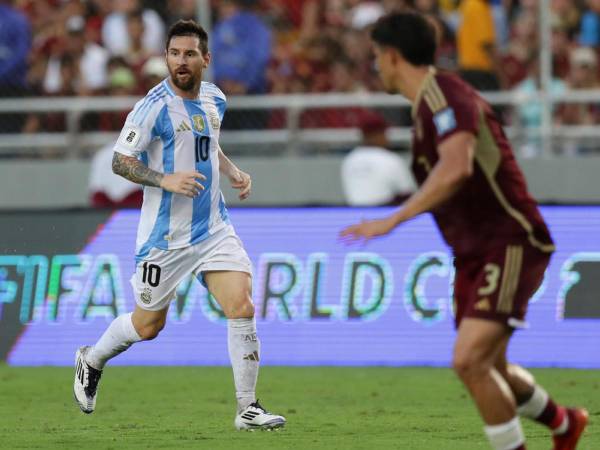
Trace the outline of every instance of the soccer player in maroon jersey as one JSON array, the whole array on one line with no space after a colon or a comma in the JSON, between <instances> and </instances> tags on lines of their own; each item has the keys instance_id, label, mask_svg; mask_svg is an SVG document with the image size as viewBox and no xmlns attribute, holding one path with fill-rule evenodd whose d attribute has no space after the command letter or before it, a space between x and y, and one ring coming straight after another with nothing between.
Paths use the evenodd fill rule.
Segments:
<instances>
[{"instance_id":1,"label":"soccer player in maroon jersey","mask_svg":"<svg viewBox=\"0 0 600 450\"><path fill-rule=\"evenodd\" d=\"M566 408L556 404L527 371L506 361L507 346L514 329L523 327L528 301L540 285L554 247L550 234L535 202L528 193L525 182L500 123L487 103L470 87L454 75L436 71L433 66L436 47L434 30L423 16L412 13L398 13L380 18L371 32L376 60L384 87L390 93L400 93L411 101L414 123L412 171L420 187L392 216L383 219L367 221L348 227L341 232L342 239L353 242L387 234L400 224L424 212L431 212L445 240L454 252L456 273L454 292L457 334L453 358L453 368L470 393L485 423L485 433L496 450L525 450L525 441L518 415L531 418L549 427L553 434L555 450L574 450L587 422L588 412L581 408Z\"/></svg>"}]
</instances>

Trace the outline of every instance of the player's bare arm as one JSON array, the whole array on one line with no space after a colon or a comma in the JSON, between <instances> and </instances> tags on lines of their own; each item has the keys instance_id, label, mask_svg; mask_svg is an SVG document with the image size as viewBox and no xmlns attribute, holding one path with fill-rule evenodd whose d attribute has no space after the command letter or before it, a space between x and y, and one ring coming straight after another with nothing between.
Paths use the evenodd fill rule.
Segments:
<instances>
[{"instance_id":1,"label":"player's bare arm","mask_svg":"<svg viewBox=\"0 0 600 450\"><path fill-rule=\"evenodd\" d=\"M198 172L193 171L189 172L178 172L171 174L164 174L153 170L148 167L141 161L134 157L115 152L113 156L112 166L113 172L135 183L147 186L158 187L174 193L185 195L192 198L198 195L205 187L196 180L206 180L205 176Z\"/></svg>"},{"instance_id":2,"label":"player's bare arm","mask_svg":"<svg viewBox=\"0 0 600 450\"><path fill-rule=\"evenodd\" d=\"M423 184L412 196L408 198L401 208L391 216L383 219L362 222L358 224L347 227L339 234L344 241L352 242L362 240L366 240L389 233L397 226L424 212L431 211L454 195L466 180L473 174L473 162L476 138L473 134L466 132L458 132L441 143L438 148L439 159Z\"/></svg>"},{"instance_id":3,"label":"player's bare arm","mask_svg":"<svg viewBox=\"0 0 600 450\"><path fill-rule=\"evenodd\" d=\"M240 200L244 200L249 197L251 192L252 182L250 175L241 170L225 155L220 146L219 147L219 162L220 172L229 178L232 188L240 190L239 197Z\"/></svg>"}]
</instances>

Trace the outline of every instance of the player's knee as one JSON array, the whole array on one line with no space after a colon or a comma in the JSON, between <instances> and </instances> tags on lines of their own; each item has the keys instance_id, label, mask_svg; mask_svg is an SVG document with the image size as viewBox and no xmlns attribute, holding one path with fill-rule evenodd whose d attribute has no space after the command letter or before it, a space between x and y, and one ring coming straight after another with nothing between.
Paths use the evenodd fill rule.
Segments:
<instances>
[{"instance_id":1,"label":"player's knee","mask_svg":"<svg viewBox=\"0 0 600 450\"><path fill-rule=\"evenodd\" d=\"M142 340L151 340L156 338L165 326L165 321L160 321L145 326L140 330L136 330L140 336Z\"/></svg>"},{"instance_id":2,"label":"player's knee","mask_svg":"<svg viewBox=\"0 0 600 450\"><path fill-rule=\"evenodd\" d=\"M475 352L465 351L458 351L454 353L452 364L454 371L461 380L466 381L483 376L490 368L488 364L474 353Z\"/></svg>"},{"instance_id":3,"label":"player's knee","mask_svg":"<svg viewBox=\"0 0 600 450\"><path fill-rule=\"evenodd\" d=\"M228 319L249 318L254 317L254 306L249 295L246 293L238 295L238 298L234 299L224 308L224 313Z\"/></svg>"}]
</instances>

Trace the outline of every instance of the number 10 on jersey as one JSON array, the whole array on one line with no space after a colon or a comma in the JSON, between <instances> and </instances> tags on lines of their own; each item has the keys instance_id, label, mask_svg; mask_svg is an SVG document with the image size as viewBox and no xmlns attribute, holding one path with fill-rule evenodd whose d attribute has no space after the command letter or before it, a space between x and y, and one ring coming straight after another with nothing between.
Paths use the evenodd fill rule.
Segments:
<instances>
[{"instance_id":1,"label":"number 10 on jersey","mask_svg":"<svg viewBox=\"0 0 600 450\"><path fill-rule=\"evenodd\" d=\"M207 161L209 157L210 147L210 136L195 136L195 159L196 163Z\"/></svg>"}]
</instances>

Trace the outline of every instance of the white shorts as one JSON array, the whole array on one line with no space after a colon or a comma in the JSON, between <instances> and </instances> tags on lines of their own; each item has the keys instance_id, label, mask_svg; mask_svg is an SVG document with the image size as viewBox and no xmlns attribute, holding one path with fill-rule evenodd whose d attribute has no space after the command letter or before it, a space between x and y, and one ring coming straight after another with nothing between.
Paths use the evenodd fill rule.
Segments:
<instances>
[{"instance_id":1,"label":"white shorts","mask_svg":"<svg viewBox=\"0 0 600 450\"><path fill-rule=\"evenodd\" d=\"M251 275L252 271L251 262L241 242L231 224L204 241L194 245L179 249L167 250L153 248L145 258L137 264L135 273L131 279L135 299L138 306L144 310L155 311L164 309L175 298L177 286L188 276L193 273L203 285L203 273L209 271L234 271L245 272Z\"/></svg>"}]
</instances>

